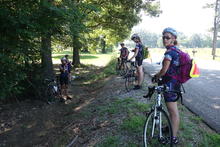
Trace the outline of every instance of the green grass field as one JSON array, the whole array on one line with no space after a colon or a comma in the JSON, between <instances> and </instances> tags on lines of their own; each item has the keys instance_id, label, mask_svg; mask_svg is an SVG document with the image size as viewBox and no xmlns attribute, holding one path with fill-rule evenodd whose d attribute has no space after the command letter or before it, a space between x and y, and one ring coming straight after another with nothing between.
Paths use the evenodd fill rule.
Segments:
<instances>
[{"instance_id":1,"label":"green grass field","mask_svg":"<svg viewBox=\"0 0 220 147\"><path fill-rule=\"evenodd\" d=\"M112 57L120 56L116 54L118 53L99 54L92 54L86 53L88 54L82 53L80 55L80 62L83 64L89 65L90 64L97 66L105 66L108 64ZM211 48L198 48L194 49L196 52L194 57L192 52L193 50L192 48L189 49L181 49L184 51L190 54L191 57L193 57L197 59L208 60L212 60L212 58L213 58L211 54L212 50ZM60 60L63 56L67 54L69 55L69 59L72 60L72 51L70 50L64 50L64 51L57 53L55 53L51 56L53 56L53 63L56 64L60 64ZM162 57L165 51L165 49L154 48L150 48L150 53L153 58L158 57ZM216 52L217 57L216 58L217 61L220 61L220 48L218 48Z\"/></svg>"},{"instance_id":2,"label":"green grass field","mask_svg":"<svg viewBox=\"0 0 220 147\"><path fill-rule=\"evenodd\" d=\"M89 65L89 64L97 66L106 66L109 62L113 56L117 56L116 53L100 54L86 54L82 53L81 55L80 53L80 61L82 64ZM72 62L72 51L68 50L63 51L58 53L55 53L52 55L53 59L53 63L56 64L60 64L60 59L66 55L66 54L69 55L69 58Z\"/></svg>"},{"instance_id":3,"label":"green grass field","mask_svg":"<svg viewBox=\"0 0 220 147\"><path fill-rule=\"evenodd\" d=\"M186 49L183 48L182 50L185 52L187 52L190 56L195 58L198 59L208 60L212 60L212 57L213 59L211 52L212 54L212 49L210 48L196 48L194 49L196 51L195 56L193 56L193 52L192 52L193 50L192 48ZM154 58L155 54L162 56L164 54L165 50L166 49L153 48L148 49L150 50L150 54L153 55ZM220 53L220 49L219 47L216 51L216 55L219 56L219 57L216 57L216 60L219 61L220 61Z\"/></svg>"}]
</instances>

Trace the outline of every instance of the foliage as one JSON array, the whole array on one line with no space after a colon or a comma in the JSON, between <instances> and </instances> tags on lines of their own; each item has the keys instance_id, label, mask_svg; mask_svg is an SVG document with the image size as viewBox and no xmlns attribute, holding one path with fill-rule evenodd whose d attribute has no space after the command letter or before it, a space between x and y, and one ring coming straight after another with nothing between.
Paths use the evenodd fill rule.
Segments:
<instances>
[{"instance_id":1,"label":"foliage","mask_svg":"<svg viewBox=\"0 0 220 147\"><path fill-rule=\"evenodd\" d=\"M2 77L1 84L0 99L3 99L16 96L17 94L26 93L30 83L34 84L37 88L36 84L40 84L42 73L48 72L52 73L52 63L47 63L52 61L51 52L52 50L57 51L70 47L74 47L74 57L79 57L79 53L75 51L81 49L87 51L91 50L94 51L101 46L100 41L100 35L106 36L104 42L105 48L109 50L116 44L116 42L124 39L128 36L132 27L140 21L138 14L141 10L152 16L156 16L160 13L159 8L159 4L149 0L145 2L141 0L106 0L63 0L65 1L57 0L25 0L21 1L0 1L0 37L0 58L2 65L0 68L1 71L0 76ZM55 49L51 48L57 46Z\"/></svg>"},{"instance_id":2,"label":"foliage","mask_svg":"<svg viewBox=\"0 0 220 147\"><path fill-rule=\"evenodd\" d=\"M96 1L92 0L87 0L87 1L92 3L97 6L98 10L100 10L95 13L90 13L89 16L89 21L86 22L87 27L92 30L88 35L89 44L93 50L97 48L98 47L99 49L101 45L96 43L100 41L100 36L105 36L106 44L110 45L114 45L118 42L123 40L128 37L131 31L132 27L140 21L140 16L137 14L142 10L144 10L148 15L153 16L158 16L158 14L160 14L159 8L159 4L158 2L148 1L145 2L141 0L126 0L106 1L100 0Z\"/></svg>"},{"instance_id":3,"label":"foliage","mask_svg":"<svg viewBox=\"0 0 220 147\"><path fill-rule=\"evenodd\" d=\"M24 1L23 3L8 1L1 1L0 6L0 24L1 22L0 31L0 37L1 35L0 42L1 42L0 49L0 58L2 65L0 68L1 71L0 76L2 77L0 85L0 100L5 98L11 96L15 95L24 91L26 86L21 86L21 82L26 79L30 79L29 75L37 65L40 58L39 49L39 44L37 29L39 27L35 21L35 14L37 5L38 5L36 1L30 0L32 1Z\"/></svg>"}]
</instances>

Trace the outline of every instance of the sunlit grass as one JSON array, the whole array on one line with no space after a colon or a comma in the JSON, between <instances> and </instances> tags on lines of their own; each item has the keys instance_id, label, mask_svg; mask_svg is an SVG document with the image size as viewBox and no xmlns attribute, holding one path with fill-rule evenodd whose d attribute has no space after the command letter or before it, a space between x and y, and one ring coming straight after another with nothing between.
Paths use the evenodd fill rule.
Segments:
<instances>
[{"instance_id":1,"label":"sunlit grass","mask_svg":"<svg viewBox=\"0 0 220 147\"><path fill-rule=\"evenodd\" d=\"M106 66L110 61L113 56L118 56L114 53L102 54L87 54L84 53L80 54L80 62L83 64L89 65L87 64L98 66ZM63 51L58 53L55 53L51 56L53 56L53 63L56 64L60 64L60 59L66 55L69 55L69 58L72 62L72 51L68 50Z\"/></svg>"},{"instance_id":2,"label":"sunlit grass","mask_svg":"<svg viewBox=\"0 0 220 147\"><path fill-rule=\"evenodd\" d=\"M183 50L181 47L181 51L182 49L185 53L186 51L190 56L195 58L197 59L208 60L212 60L213 56L212 58L212 49L210 48L194 48L196 49L189 48L187 49L183 48ZM167 50L164 49L152 48L150 49L150 53L153 57L157 56L162 57L165 51ZM216 55L219 56L219 57L216 57L216 60L219 61L220 61L220 53L220 48L217 48L216 51ZM193 56L193 50L196 51L195 55Z\"/></svg>"}]
</instances>

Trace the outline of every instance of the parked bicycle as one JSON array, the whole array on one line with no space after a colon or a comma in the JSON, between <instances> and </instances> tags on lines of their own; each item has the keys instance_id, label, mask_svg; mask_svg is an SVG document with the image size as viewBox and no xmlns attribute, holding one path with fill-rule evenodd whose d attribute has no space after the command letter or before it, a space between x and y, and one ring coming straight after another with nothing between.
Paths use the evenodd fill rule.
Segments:
<instances>
[{"instance_id":1,"label":"parked bicycle","mask_svg":"<svg viewBox=\"0 0 220 147\"><path fill-rule=\"evenodd\" d=\"M173 135L172 131L172 127L171 122L166 111L164 110L162 101L164 92L169 92L169 88L162 84L157 84L161 82L158 82L158 83L150 87L148 87L148 94L145 96L143 97L148 98L146 97L151 98L152 96L153 95L155 102L151 109L151 110L147 115L144 127L143 137L144 145L145 147L163 146L173 147L172 139ZM159 145L158 143L159 141Z\"/></svg>"},{"instance_id":2,"label":"parked bicycle","mask_svg":"<svg viewBox=\"0 0 220 147\"><path fill-rule=\"evenodd\" d=\"M129 61L125 63L127 64L125 65L129 68L128 69L125 75L125 87L127 91L128 92L132 90L133 89L135 84L136 84L137 76L137 72L136 63L133 61ZM126 65L130 63L130 66Z\"/></svg>"},{"instance_id":3,"label":"parked bicycle","mask_svg":"<svg viewBox=\"0 0 220 147\"><path fill-rule=\"evenodd\" d=\"M56 80L52 79L45 79L46 88L45 95L45 101L49 104L51 104L57 102L61 100L61 90L59 82L59 78L57 75Z\"/></svg>"},{"instance_id":4,"label":"parked bicycle","mask_svg":"<svg viewBox=\"0 0 220 147\"><path fill-rule=\"evenodd\" d=\"M127 72L127 70L126 61L121 60L123 59L118 58L118 61L116 65L116 70L117 74L121 75L119 76L124 76Z\"/></svg>"}]
</instances>

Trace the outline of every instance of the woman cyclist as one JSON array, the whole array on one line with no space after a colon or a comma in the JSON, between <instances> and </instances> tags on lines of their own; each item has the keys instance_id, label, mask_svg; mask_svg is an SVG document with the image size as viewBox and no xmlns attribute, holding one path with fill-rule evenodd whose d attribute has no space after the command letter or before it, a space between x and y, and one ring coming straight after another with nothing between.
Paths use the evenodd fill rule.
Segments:
<instances>
[{"instance_id":1,"label":"woman cyclist","mask_svg":"<svg viewBox=\"0 0 220 147\"><path fill-rule=\"evenodd\" d=\"M69 72L70 70L68 65L67 60L64 56L62 59L61 57L61 65L59 66L60 72L60 77L61 91L61 95L64 101L65 100L64 96L65 97L67 98L65 99L71 99L70 95L69 97L67 92L68 90L69 76Z\"/></svg>"},{"instance_id":2,"label":"woman cyclist","mask_svg":"<svg viewBox=\"0 0 220 147\"><path fill-rule=\"evenodd\" d=\"M177 31L172 28L165 28L162 33L163 44L166 48L167 49L164 55L164 58L162 63L162 67L160 71L155 75L154 79L157 79L162 78L162 82L168 87L170 91L179 91L180 89L180 83L175 79L175 75L176 75L178 71L179 59L179 55L177 50L180 50L176 47L177 43ZM167 108L170 115L170 117L173 129L173 143L176 144L178 143L177 134L179 127L179 123L180 119L179 118L179 114L177 104L178 97L176 93L174 92L166 92L168 93L164 93L164 96Z\"/></svg>"},{"instance_id":3,"label":"woman cyclist","mask_svg":"<svg viewBox=\"0 0 220 147\"><path fill-rule=\"evenodd\" d=\"M138 82L136 86L135 84L134 90L140 89L143 82L144 76L143 68L142 64L143 60L143 46L140 38L137 34L133 34L131 37L131 41L132 39L136 44L134 51L134 55L129 59L131 61L134 57L137 64L137 72Z\"/></svg>"}]
</instances>

